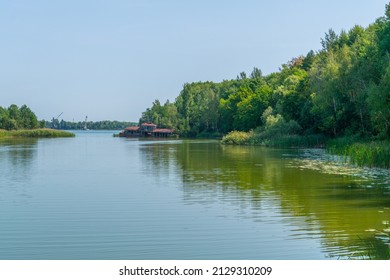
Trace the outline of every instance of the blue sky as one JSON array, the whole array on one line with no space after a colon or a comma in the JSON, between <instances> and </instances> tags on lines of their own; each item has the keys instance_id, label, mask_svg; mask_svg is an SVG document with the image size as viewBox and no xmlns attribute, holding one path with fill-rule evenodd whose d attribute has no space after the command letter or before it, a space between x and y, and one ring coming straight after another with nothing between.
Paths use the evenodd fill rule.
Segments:
<instances>
[{"instance_id":1,"label":"blue sky","mask_svg":"<svg viewBox=\"0 0 390 280\"><path fill-rule=\"evenodd\" d=\"M87 114L90 120L107 120L138 121L141 114L156 98L163 102L168 99L172 101L177 97L184 83L196 81L218 81L235 78L240 71L250 73L253 67L259 67L266 74L273 72L292 58L320 48L320 40L331 27L338 33L342 29L347 30L357 24L365 27L384 14L386 1L376 0L367 1L337 0L320 1L298 0L294 1L214 0L160 0L65 0L61 1L47 0L0 0L0 106L7 107L11 104L28 105L37 115L39 119L50 119L63 112L62 119L73 121L83 120Z\"/></svg>"}]
</instances>

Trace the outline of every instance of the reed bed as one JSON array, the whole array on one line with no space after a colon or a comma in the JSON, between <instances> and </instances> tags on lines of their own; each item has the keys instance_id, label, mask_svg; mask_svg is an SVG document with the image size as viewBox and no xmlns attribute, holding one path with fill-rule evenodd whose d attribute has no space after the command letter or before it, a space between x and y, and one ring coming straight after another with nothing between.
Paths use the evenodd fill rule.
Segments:
<instances>
[{"instance_id":1,"label":"reed bed","mask_svg":"<svg viewBox=\"0 0 390 280\"><path fill-rule=\"evenodd\" d=\"M65 131L50 129L45 128L43 129L19 130L14 130L10 131L4 130L0 130L0 137L15 137L34 138L49 138L68 137L72 137L76 136L73 133Z\"/></svg>"},{"instance_id":2,"label":"reed bed","mask_svg":"<svg viewBox=\"0 0 390 280\"><path fill-rule=\"evenodd\" d=\"M290 135L275 135L271 136L264 133L257 133L253 131L245 132L236 131L232 131L222 138L221 142L222 144L239 145L256 145L269 147L284 148L315 148L324 147L326 140L325 136L319 135L311 135L303 136L294 134Z\"/></svg>"},{"instance_id":3,"label":"reed bed","mask_svg":"<svg viewBox=\"0 0 390 280\"><path fill-rule=\"evenodd\" d=\"M390 169L390 141L372 141L356 142L350 139L346 138L341 138L330 141L327 146L327 150L331 153L337 154L343 156L344 161L348 163L360 166L372 167L376 167L381 168Z\"/></svg>"}]
</instances>

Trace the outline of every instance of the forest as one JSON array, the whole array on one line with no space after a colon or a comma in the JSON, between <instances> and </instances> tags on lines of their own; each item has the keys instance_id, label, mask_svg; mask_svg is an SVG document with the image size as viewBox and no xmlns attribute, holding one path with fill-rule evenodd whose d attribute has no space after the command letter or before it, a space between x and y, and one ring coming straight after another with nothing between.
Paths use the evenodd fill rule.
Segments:
<instances>
[{"instance_id":1,"label":"forest","mask_svg":"<svg viewBox=\"0 0 390 280\"><path fill-rule=\"evenodd\" d=\"M30 129L43 128L45 124L41 121L39 122L35 114L28 106L24 105L19 108L17 105L13 104L8 107L9 108L4 108L0 106L0 129L7 130Z\"/></svg>"},{"instance_id":2,"label":"forest","mask_svg":"<svg viewBox=\"0 0 390 280\"><path fill-rule=\"evenodd\" d=\"M322 48L294 58L281 66L278 72L263 75L261 70L255 67L250 74L242 72L234 79L217 82L210 81L186 83L173 103L167 100L163 105L158 99L142 115L140 121L151 121L162 127L174 128L180 135L188 137L199 137L222 136L230 133L231 138L258 136L259 141L287 135L306 137L315 136L314 139L331 139L345 137L361 139L389 140L390 134L390 5L386 5L385 14L367 27L355 26L347 31L343 30L338 34L330 28L321 41Z\"/></svg>"},{"instance_id":3,"label":"forest","mask_svg":"<svg viewBox=\"0 0 390 280\"><path fill-rule=\"evenodd\" d=\"M14 131L19 130L27 130L41 128L49 128L67 130L77 130L86 128L93 130L120 130L128 126L135 125L137 124L133 122L110 121L108 120L102 121L89 121L85 123L81 121L77 122L73 122L55 119L48 121L42 120L38 121L37 117L35 114L28 106L24 105L19 108L17 105L13 104L6 108L0 107L0 130Z\"/></svg>"},{"instance_id":4,"label":"forest","mask_svg":"<svg viewBox=\"0 0 390 280\"><path fill-rule=\"evenodd\" d=\"M83 129L96 130L121 130L129 126L133 125L137 125L137 123L132 122L112 121L108 120L100 121L88 121L86 122L82 121L74 122L62 120L60 122L58 119L54 119L51 121L46 121L45 126L49 128L53 128L65 130L79 130Z\"/></svg>"}]
</instances>

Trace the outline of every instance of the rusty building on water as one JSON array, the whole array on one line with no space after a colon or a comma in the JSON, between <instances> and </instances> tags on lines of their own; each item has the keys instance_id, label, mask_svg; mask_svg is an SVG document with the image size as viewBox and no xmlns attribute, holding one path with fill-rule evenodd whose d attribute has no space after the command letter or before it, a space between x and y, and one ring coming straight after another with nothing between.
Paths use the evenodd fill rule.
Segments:
<instances>
[{"instance_id":1,"label":"rusty building on water","mask_svg":"<svg viewBox=\"0 0 390 280\"><path fill-rule=\"evenodd\" d=\"M174 131L172 129L162 128L157 128L157 125L153 123L143 123L139 126L130 126L126 128L121 132L119 134L120 137L170 137L174 135Z\"/></svg>"}]
</instances>

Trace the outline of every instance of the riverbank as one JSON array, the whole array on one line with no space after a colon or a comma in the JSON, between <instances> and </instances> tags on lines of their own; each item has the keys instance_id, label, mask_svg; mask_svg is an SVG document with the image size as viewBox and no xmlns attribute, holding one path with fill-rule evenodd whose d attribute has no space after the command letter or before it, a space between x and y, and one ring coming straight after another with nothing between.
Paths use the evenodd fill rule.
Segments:
<instances>
[{"instance_id":1,"label":"riverbank","mask_svg":"<svg viewBox=\"0 0 390 280\"><path fill-rule=\"evenodd\" d=\"M65 131L64 131L45 128L41 129L35 129L13 130L0 130L0 138L14 137L35 138L48 138L69 137L75 137L75 134Z\"/></svg>"},{"instance_id":2,"label":"riverbank","mask_svg":"<svg viewBox=\"0 0 390 280\"><path fill-rule=\"evenodd\" d=\"M254 131L245 132L237 131L232 131L223 137L221 141L222 144L231 145L254 145L279 148L324 148L330 153L342 156L342 158L345 163L359 166L376 167L390 169L390 140L378 140L364 139L353 137L347 137L331 139L321 135L309 135L305 136L297 135L274 135L270 137L264 137L264 135L255 133Z\"/></svg>"},{"instance_id":3,"label":"riverbank","mask_svg":"<svg viewBox=\"0 0 390 280\"><path fill-rule=\"evenodd\" d=\"M248 132L237 131L233 131L224 136L221 141L222 144L235 145L253 145L269 147L282 148L324 148L328 138L322 135L311 135L303 136L294 134L286 135L264 135L264 133L257 133L253 130Z\"/></svg>"}]
</instances>

